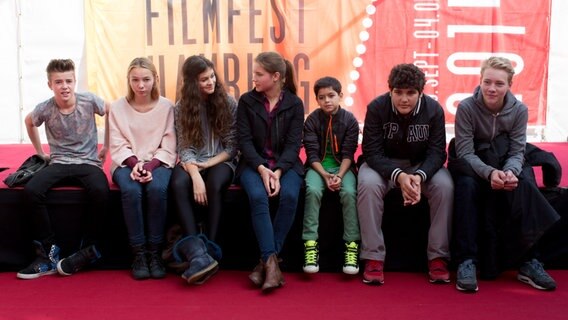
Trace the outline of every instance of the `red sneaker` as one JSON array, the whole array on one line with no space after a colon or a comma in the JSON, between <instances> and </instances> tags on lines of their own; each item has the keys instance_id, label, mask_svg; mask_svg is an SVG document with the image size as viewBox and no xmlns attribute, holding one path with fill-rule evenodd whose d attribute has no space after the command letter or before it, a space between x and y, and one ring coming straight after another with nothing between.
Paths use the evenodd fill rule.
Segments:
<instances>
[{"instance_id":1,"label":"red sneaker","mask_svg":"<svg viewBox=\"0 0 568 320\"><path fill-rule=\"evenodd\" d=\"M429 261L429 281L432 283L450 283L450 274L447 268L447 262L442 258L436 258Z\"/></svg>"},{"instance_id":2,"label":"red sneaker","mask_svg":"<svg viewBox=\"0 0 568 320\"><path fill-rule=\"evenodd\" d=\"M363 276L363 282L367 284L379 284L379 285L384 283L384 277L383 268L384 262L377 260L366 260Z\"/></svg>"}]
</instances>

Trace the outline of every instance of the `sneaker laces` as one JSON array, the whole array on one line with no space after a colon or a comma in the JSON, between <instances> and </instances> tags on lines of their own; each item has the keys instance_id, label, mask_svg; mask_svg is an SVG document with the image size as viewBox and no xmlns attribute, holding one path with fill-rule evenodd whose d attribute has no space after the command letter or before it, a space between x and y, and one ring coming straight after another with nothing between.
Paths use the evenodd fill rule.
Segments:
<instances>
[{"instance_id":1,"label":"sneaker laces","mask_svg":"<svg viewBox=\"0 0 568 320\"><path fill-rule=\"evenodd\" d=\"M368 260L365 266L365 272L378 272L382 271L382 262L377 260Z\"/></svg>"},{"instance_id":2,"label":"sneaker laces","mask_svg":"<svg viewBox=\"0 0 568 320\"><path fill-rule=\"evenodd\" d=\"M357 264L358 256L358 247L357 243L353 242L351 242L346 244L345 259L345 265L355 265Z\"/></svg>"},{"instance_id":3,"label":"sneaker laces","mask_svg":"<svg viewBox=\"0 0 568 320\"><path fill-rule=\"evenodd\" d=\"M53 263L57 264L59 260L59 248L55 245L51 245L51 247L48 256L49 260Z\"/></svg>"},{"instance_id":4,"label":"sneaker laces","mask_svg":"<svg viewBox=\"0 0 568 320\"><path fill-rule=\"evenodd\" d=\"M438 271L442 272L443 271L447 271L446 263L443 260L439 259L435 259L431 261L430 266L430 271L434 272Z\"/></svg>"},{"instance_id":5,"label":"sneaker laces","mask_svg":"<svg viewBox=\"0 0 568 320\"><path fill-rule=\"evenodd\" d=\"M318 253L317 244L314 240L313 244L312 242L306 242L305 247L305 264L308 265L313 265L317 264Z\"/></svg>"},{"instance_id":6,"label":"sneaker laces","mask_svg":"<svg viewBox=\"0 0 568 320\"><path fill-rule=\"evenodd\" d=\"M535 275L539 277L549 277L549 276L546 272L543 267L543 264L538 261L539 260L534 259L529 262L526 263L531 267L532 271L534 271Z\"/></svg>"},{"instance_id":7,"label":"sneaker laces","mask_svg":"<svg viewBox=\"0 0 568 320\"><path fill-rule=\"evenodd\" d=\"M475 269L474 271L475 265L472 263L463 263L458 269L458 278L471 278L475 277Z\"/></svg>"}]
</instances>

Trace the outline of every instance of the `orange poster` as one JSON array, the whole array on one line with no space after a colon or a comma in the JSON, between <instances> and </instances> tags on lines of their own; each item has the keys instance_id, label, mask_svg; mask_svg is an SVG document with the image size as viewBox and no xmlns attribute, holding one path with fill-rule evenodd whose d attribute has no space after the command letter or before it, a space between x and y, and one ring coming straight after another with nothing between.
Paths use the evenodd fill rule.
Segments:
<instances>
[{"instance_id":1,"label":"orange poster","mask_svg":"<svg viewBox=\"0 0 568 320\"><path fill-rule=\"evenodd\" d=\"M293 0L180 0L176 1L158 0L124 0L118 1L90 0L85 2L86 20L86 36L89 89L111 101L126 94L126 69L130 61L136 56L146 56L151 58L159 70L162 94L174 102L181 82L179 71L185 59L192 55L200 54L212 60L231 93L236 97L252 88L252 64L256 55L263 51L277 51L296 66L298 82L298 94L304 101L307 113L317 107L312 89L313 84L318 78L329 75L338 78L346 88L350 80L349 73L355 69L352 62L357 56L356 47L361 41L358 34L365 29L361 21L368 16L365 9L373 2L368 0L346 1Z\"/></svg>"},{"instance_id":2,"label":"orange poster","mask_svg":"<svg viewBox=\"0 0 568 320\"><path fill-rule=\"evenodd\" d=\"M386 80L393 65L404 62L414 63L426 73L427 81L425 92L439 100L446 111L446 123L453 123L456 106L460 100L472 93L479 80L479 65L482 60L494 54L505 56L513 60L517 73L511 90L529 106L529 125L545 125L551 0L518 2L514 0L362 0L340 1L314 0L119 0L85 0L88 77L89 89L111 101L126 94L126 67L135 56L149 56L159 69L162 93L174 102L181 79L179 71L184 59L197 53L212 59L230 92L236 97L252 88L251 73L253 59L259 52L273 50L279 52L295 65L300 97L305 101L306 114L317 107L312 90L313 82L323 76L334 76L342 82L344 94L343 106L354 113L359 121L363 122L367 104L376 96L387 90Z\"/></svg>"},{"instance_id":3,"label":"orange poster","mask_svg":"<svg viewBox=\"0 0 568 320\"><path fill-rule=\"evenodd\" d=\"M529 107L529 125L545 125L550 23L550 1L482 0L415 0L411 1L375 1L376 10L372 18L374 22L368 30L370 40L366 42L367 51L361 55L363 67L358 69L357 90L354 96L354 101L368 101L374 95L388 90L386 82L391 66L403 62L415 63L426 73L427 81L425 92L438 100L446 111L446 123L453 123L456 108L459 101L470 95L479 83L479 68L481 61L492 55L500 55L511 59L516 71L511 90ZM357 115L360 120L364 117L364 110L359 110Z\"/></svg>"}]
</instances>

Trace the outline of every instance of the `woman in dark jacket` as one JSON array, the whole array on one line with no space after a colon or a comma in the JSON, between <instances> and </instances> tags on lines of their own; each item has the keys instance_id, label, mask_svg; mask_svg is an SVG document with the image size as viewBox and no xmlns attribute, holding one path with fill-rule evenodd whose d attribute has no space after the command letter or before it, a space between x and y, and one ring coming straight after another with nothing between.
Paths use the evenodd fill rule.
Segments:
<instances>
[{"instance_id":1,"label":"woman in dark jacket","mask_svg":"<svg viewBox=\"0 0 568 320\"><path fill-rule=\"evenodd\" d=\"M292 64L274 52L263 52L256 57L253 69L253 77L254 89L242 95L238 103L237 120L237 130L242 157L239 165L240 181L249 199L253 225L261 253L261 260L249 277L253 283L266 291L284 285L284 280L279 267L277 256L281 250L287 234L293 222L303 178L303 167L299 157L304 117L303 103L296 94ZM272 222L269 207L269 198L279 196L278 209Z\"/></svg>"}]
</instances>

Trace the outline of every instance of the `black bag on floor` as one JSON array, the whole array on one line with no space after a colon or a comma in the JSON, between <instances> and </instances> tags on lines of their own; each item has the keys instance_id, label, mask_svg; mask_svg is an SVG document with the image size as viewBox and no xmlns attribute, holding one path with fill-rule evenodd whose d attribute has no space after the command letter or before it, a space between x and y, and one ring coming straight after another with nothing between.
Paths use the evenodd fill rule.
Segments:
<instances>
[{"instance_id":1,"label":"black bag on floor","mask_svg":"<svg viewBox=\"0 0 568 320\"><path fill-rule=\"evenodd\" d=\"M46 167L49 163L48 161L38 155L33 155L25 160L18 170L13 173L9 175L4 179L4 183L11 188L25 185L25 183L31 179L35 173Z\"/></svg>"}]
</instances>

